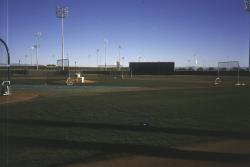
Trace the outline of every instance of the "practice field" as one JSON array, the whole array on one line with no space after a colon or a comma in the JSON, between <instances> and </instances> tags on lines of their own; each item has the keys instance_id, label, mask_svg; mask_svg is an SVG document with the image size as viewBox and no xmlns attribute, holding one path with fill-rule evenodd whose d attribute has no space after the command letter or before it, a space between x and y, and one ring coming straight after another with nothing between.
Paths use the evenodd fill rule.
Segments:
<instances>
[{"instance_id":1,"label":"practice field","mask_svg":"<svg viewBox=\"0 0 250 167\"><path fill-rule=\"evenodd\" d=\"M0 166L17 167L65 167L106 166L156 166L189 166L229 166L234 167L250 165L250 76L240 78L248 85L237 87L229 83L214 87L214 76L138 76L131 79L111 78L100 78L96 76L90 76L86 78L95 81L82 86L67 86L60 84L56 79L50 80L42 78L13 78L12 95L8 97L0 96L0 118L1 122L0 133L1 146L0 161Z\"/></svg>"}]
</instances>

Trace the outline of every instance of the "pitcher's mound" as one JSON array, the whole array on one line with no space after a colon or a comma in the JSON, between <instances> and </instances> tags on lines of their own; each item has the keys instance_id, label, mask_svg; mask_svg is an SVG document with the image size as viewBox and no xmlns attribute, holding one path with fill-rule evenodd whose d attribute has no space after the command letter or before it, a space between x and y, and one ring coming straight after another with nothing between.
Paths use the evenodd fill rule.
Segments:
<instances>
[{"instance_id":1,"label":"pitcher's mound","mask_svg":"<svg viewBox=\"0 0 250 167\"><path fill-rule=\"evenodd\" d=\"M97 81L90 80L86 80L85 78L84 83L89 84L95 83Z\"/></svg>"}]
</instances>

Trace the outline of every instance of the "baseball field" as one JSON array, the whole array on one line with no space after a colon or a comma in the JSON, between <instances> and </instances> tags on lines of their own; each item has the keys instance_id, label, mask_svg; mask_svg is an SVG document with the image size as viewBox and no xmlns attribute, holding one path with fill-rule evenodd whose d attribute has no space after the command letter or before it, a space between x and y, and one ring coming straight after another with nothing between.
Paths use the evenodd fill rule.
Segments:
<instances>
[{"instance_id":1,"label":"baseball field","mask_svg":"<svg viewBox=\"0 0 250 167\"><path fill-rule=\"evenodd\" d=\"M246 76L240 78L247 85L238 87L226 82L214 87L214 76L135 76L131 78L123 78L101 77L90 75L85 78L91 82L82 85L66 86L57 78L49 79L39 78L12 78L11 96L0 96L0 132L1 148L0 159L2 166L15 167L60 167L115 166L142 166L146 167L151 166L207 166L244 167L250 165L250 78Z\"/></svg>"}]
</instances>

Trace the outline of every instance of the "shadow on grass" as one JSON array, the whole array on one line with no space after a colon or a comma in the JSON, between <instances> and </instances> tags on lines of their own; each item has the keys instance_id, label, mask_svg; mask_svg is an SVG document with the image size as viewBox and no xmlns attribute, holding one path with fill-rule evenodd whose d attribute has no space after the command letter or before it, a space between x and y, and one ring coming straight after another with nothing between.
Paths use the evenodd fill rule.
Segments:
<instances>
[{"instance_id":1,"label":"shadow on grass","mask_svg":"<svg viewBox=\"0 0 250 167\"><path fill-rule=\"evenodd\" d=\"M103 143L101 142L84 142L64 140L52 139L37 138L33 137L13 136L9 136L8 139L9 145L17 147L20 146L36 147L49 148L62 148L66 149L85 150L94 150L101 151L105 152L109 154L117 154L115 153L124 154L140 155L151 156L164 157L181 159L190 160L199 160L214 161L236 163L250 163L250 154L223 153L216 152L194 151L184 150L167 147L152 146L148 145L126 144ZM7 137L1 136L0 135L0 143Z\"/></svg>"},{"instance_id":2,"label":"shadow on grass","mask_svg":"<svg viewBox=\"0 0 250 167\"><path fill-rule=\"evenodd\" d=\"M147 132L157 132L173 134L182 135L204 136L213 137L227 138L234 139L250 139L250 133L239 132L221 131L210 130L198 129L176 128L155 127L151 126L135 125L113 124L103 123L96 123L74 122L57 121L39 120L28 120L8 119L4 119L0 118L0 122L5 122L24 125L31 126L37 126L58 127L77 127L93 129L101 130L104 129L117 130L126 131Z\"/></svg>"}]
</instances>

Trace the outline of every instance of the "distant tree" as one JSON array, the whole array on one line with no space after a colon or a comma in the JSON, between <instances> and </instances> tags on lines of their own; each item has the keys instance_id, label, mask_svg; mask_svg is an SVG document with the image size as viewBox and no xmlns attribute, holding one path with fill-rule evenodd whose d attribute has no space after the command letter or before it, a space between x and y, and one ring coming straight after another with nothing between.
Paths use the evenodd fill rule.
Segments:
<instances>
[{"instance_id":1,"label":"distant tree","mask_svg":"<svg viewBox=\"0 0 250 167\"><path fill-rule=\"evenodd\" d=\"M214 71L217 70L213 67L209 67L208 70L210 71Z\"/></svg>"},{"instance_id":2,"label":"distant tree","mask_svg":"<svg viewBox=\"0 0 250 167\"><path fill-rule=\"evenodd\" d=\"M231 71L238 71L238 67L234 67L229 70Z\"/></svg>"},{"instance_id":3,"label":"distant tree","mask_svg":"<svg viewBox=\"0 0 250 167\"><path fill-rule=\"evenodd\" d=\"M227 71L227 68L219 68L220 71Z\"/></svg>"},{"instance_id":4,"label":"distant tree","mask_svg":"<svg viewBox=\"0 0 250 167\"><path fill-rule=\"evenodd\" d=\"M57 65L52 64L48 64L47 67L55 67Z\"/></svg>"},{"instance_id":5,"label":"distant tree","mask_svg":"<svg viewBox=\"0 0 250 167\"><path fill-rule=\"evenodd\" d=\"M197 71L204 71L203 67L199 67L198 69L197 67Z\"/></svg>"}]
</instances>

